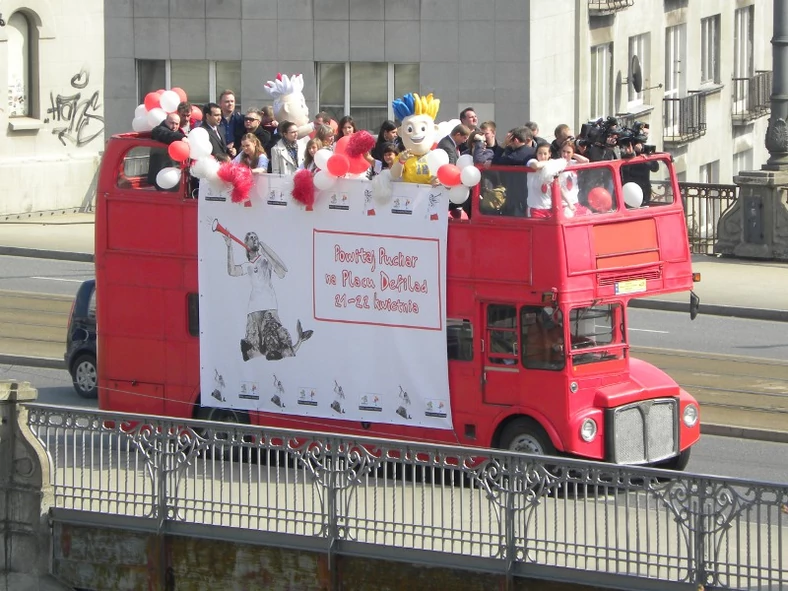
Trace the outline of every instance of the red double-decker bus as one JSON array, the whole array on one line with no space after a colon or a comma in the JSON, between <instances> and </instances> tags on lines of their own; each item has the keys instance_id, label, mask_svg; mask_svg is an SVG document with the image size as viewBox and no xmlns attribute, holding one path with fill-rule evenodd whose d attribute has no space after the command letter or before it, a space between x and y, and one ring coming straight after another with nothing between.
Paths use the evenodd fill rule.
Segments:
<instances>
[{"instance_id":1,"label":"red double-decker bus","mask_svg":"<svg viewBox=\"0 0 788 591\"><path fill-rule=\"evenodd\" d=\"M698 403L661 370L630 356L626 309L631 298L691 290L693 279L684 213L670 156L662 154L573 166L549 179L553 207L547 217L528 217L526 168L494 167L483 170L481 182L472 190L470 219L450 219L448 231L446 317L448 372L453 429L447 430L201 407L200 398L199 293L197 266L197 202L184 181L176 190L161 191L148 181L151 158L165 149L143 133L112 136L107 145L100 171L96 217L96 278L98 342L99 406L107 410L254 423L265 425L493 447L543 454L557 453L624 464L649 464L683 469L700 434ZM642 204L628 204L631 178L640 178ZM573 212L564 208L567 188L578 203Z\"/></svg>"}]
</instances>

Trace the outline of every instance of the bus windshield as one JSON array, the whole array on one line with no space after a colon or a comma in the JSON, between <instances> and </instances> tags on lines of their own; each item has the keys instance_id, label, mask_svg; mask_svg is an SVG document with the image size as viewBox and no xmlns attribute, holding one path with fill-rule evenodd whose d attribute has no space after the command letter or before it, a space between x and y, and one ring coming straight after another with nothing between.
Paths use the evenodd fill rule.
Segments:
<instances>
[{"instance_id":1,"label":"bus windshield","mask_svg":"<svg viewBox=\"0 0 788 591\"><path fill-rule=\"evenodd\" d=\"M623 324L624 320L621 304L598 304L593 306L571 309L569 316L570 324L569 328L572 360L574 365L579 365L622 358L624 353L624 338L625 332Z\"/></svg>"}]
</instances>

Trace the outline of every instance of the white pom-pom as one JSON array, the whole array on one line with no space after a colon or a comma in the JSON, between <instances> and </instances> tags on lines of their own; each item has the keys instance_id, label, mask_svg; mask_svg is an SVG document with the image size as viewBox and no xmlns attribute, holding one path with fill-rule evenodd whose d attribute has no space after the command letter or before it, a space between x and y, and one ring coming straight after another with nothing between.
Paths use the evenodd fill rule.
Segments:
<instances>
[{"instance_id":1,"label":"white pom-pom","mask_svg":"<svg viewBox=\"0 0 788 591\"><path fill-rule=\"evenodd\" d=\"M391 200L393 191L392 188L392 184L391 173L389 169L384 169L381 173L374 177L371 182L372 196L375 201L381 204L386 204Z\"/></svg>"}]
</instances>

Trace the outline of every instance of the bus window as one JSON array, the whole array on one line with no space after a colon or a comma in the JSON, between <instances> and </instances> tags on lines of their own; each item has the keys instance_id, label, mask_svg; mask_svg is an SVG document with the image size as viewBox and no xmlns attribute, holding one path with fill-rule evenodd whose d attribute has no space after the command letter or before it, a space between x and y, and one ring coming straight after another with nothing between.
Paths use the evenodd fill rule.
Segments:
<instances>
[{"instance_id":1,"label":"bus window","mask_svg":"<svg viewBox=\"0 0 788 591\"><path fill-rule=\"evenodd\" d=\"M480 210L482 214L487 215L515 217L525 217L527 213L527 179L525 169L514 166L512 170L483 170L480 185Z\"/></svg>"},{"instance_id":2,"label":"bus window","mask_svg":"<svg viewBox=\"0 0 788 591\"><path fill-rule=\"evenodd\" d=\"M447 345L448 359L452 360L469 361L473 360L473 336L472 325L469 320L449 319L447 321Z\"/></svg>"},{"instance_id":3,"label":"bus window","mask_svg":"<svg viewBox=\"0 0 788 591\"><path fill-rule=\"evenodd\" d=\"M492 304L487 307L487 322L488 348L487 355L490 362L495 364L510 365L517 365L518 341L516 307L509 305Z\"/></svg>"},{"instance_id":4,"label":"bus window","mask_svg":"<svg viewBox=\"0 0 788 591\"><path fill-rule=\"evenodd\" d=\"M562 370L565 366L563 320L561 312L549 307L526 306L521 308L520 313L523 347L522 363L526 368L537 369Z\"/></svg>"},{"instance_id":5,"label":"bus window","mask_svg":"<svg viewBox=\"0 0 788 591\"><path fill-rule=\"evenodd\" d=\"M592 213L608 213L617 209L617 203L614 197L615 193L612 171L608 168L594 168L582 169L576 170L579 191L578 196L578 202L587 208Z\"/></svg>"},{"instance_id":6,"label":"bus window","mask_svg":"<svg viewBox=\"0 0 788 591\"><path fill-rule=\"evenodd\" d=\"M613 347L609 349L599 350L600 347L623 344L624 331L622 310L620 304L606 304L574 309L570 313L570 328L571 349L574 365L578 365L621 358L624 352L622 347Z\"/></svg>"},{"instance_id":7,"label":"bus window","mask_svg":"<svg viewBox=\"0 0 788 591\"><path fill-rule=\"evenodd\" d=\"M657 161L655 170L650 174L650 194L648 202L646 204L644 195L644 205L656 206L672 204L675 198L671 181L670 169L665 161Z\"/></svg>"},{"instance_id":8,"label":"bus window","mask_svg":"<svg viewBox=\"0 0 788 591\"><path fill-rule=\"evenodd\" d=\"M653 192L652 189L652 175L658 172L660 167L660 162L656 161L646 162L640 162L628 163L623 165L620 170L625 204L628 209L647 206L650 204Z\"/></svg>"},{"instance_id":9,"label":"bus window","mask_svg":"<svg viewBox=\"0 0 788 591\"><path fill-rule=\"evenodd\" d=\"M125 154L119 172L118 170L117 187L124 189L133 189L156 190L155 184L149 182L149 171L151 152L151 148L138 146L132 148Z\"/></svg>"}]
</instances>

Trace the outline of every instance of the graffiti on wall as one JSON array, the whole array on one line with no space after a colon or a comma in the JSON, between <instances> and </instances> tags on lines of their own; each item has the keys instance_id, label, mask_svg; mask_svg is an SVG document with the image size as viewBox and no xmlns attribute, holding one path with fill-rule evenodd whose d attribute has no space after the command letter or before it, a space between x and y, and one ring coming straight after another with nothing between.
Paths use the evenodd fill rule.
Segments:
<instances>
[{"instance_id":1,"label":"graffiti on wall","mask_svg":"<svg viewBox=\"0 0 788 591\"><path fill-rule=\"evenodd\" d=\"M71 87L78 92L68 95L59 94L56 96L50 91L50 108L46 110L55 125L52 130L65 147L69 141L78 147L84 146L102 134L104 130L104 117L98 114L100 106L100 91L96 90L88 97L88 92L84 93L86 98L83 98L83 92L89 86L90 74L88 68L83 68L72 77L70 83Z\"/></svg>"}]
</instances>

